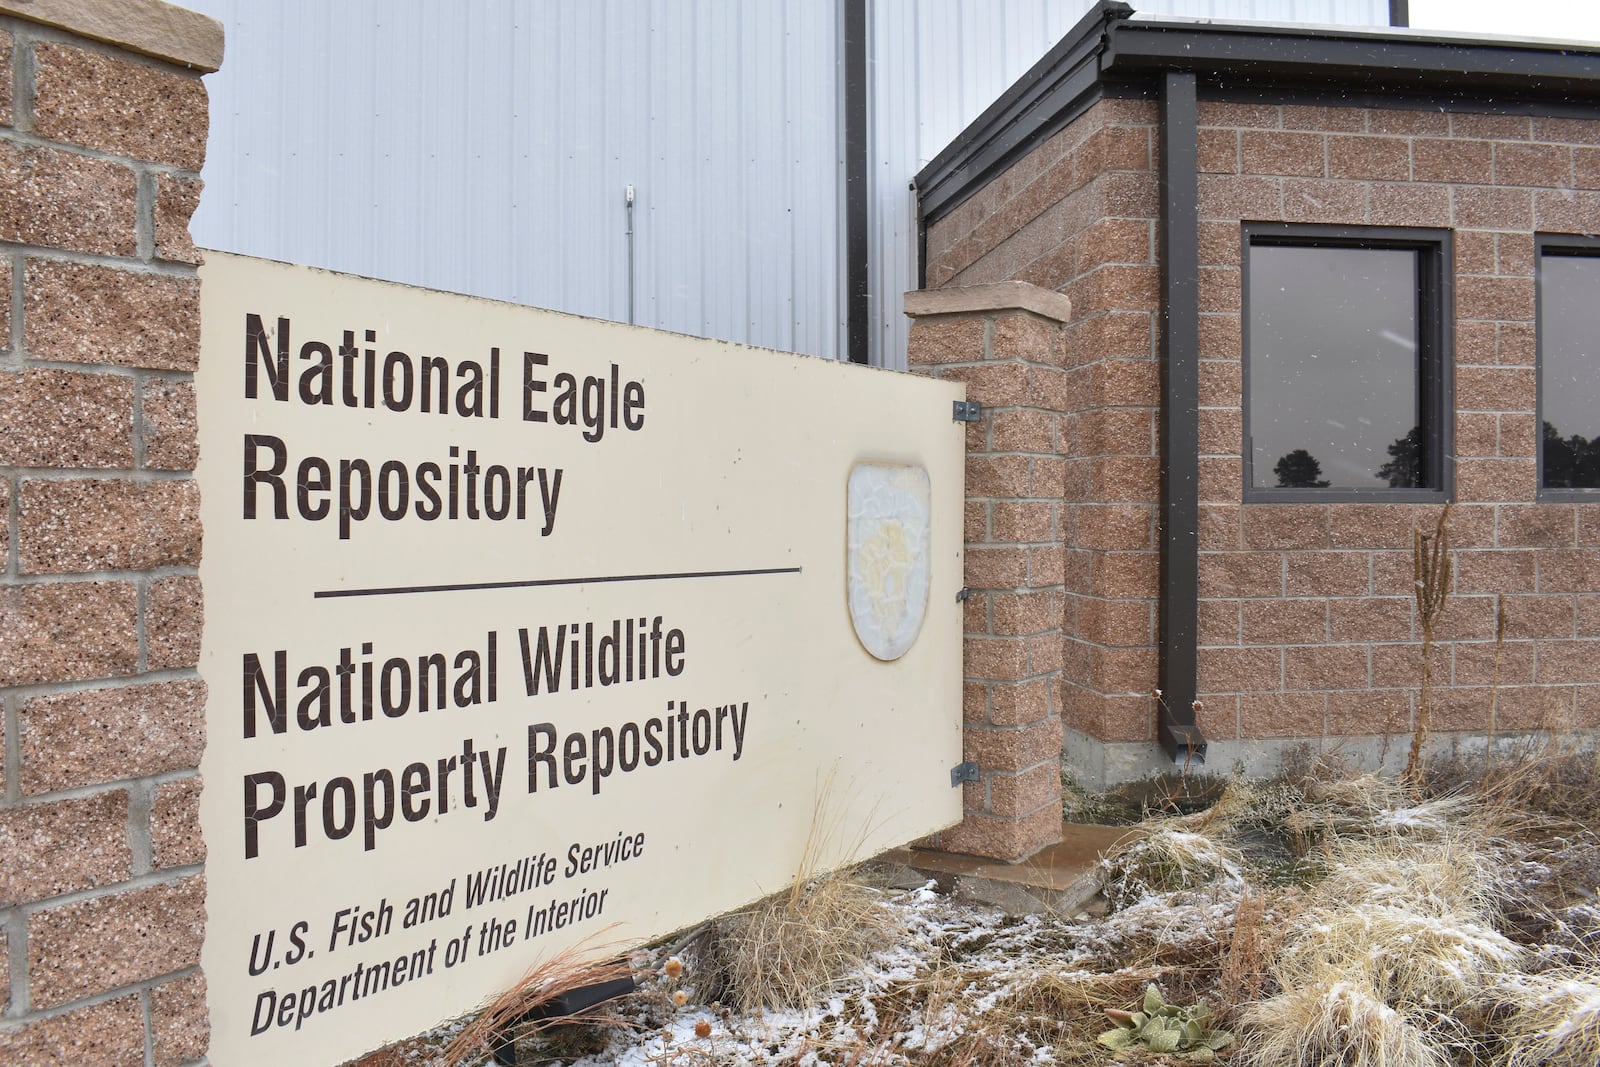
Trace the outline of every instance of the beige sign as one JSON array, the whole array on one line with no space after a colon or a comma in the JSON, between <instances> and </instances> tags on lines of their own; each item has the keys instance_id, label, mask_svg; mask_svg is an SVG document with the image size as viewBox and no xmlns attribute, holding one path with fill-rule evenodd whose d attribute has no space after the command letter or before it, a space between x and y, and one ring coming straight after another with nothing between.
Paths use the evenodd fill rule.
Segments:
<instances>
[{"instance_id":1,"label":"beige sign","mask_svg":"<svg viewBox=\"0 0 1600 1067\"><path fill-rule=\"evenodd\" d=\"M953 824L962 808L949 771L960 759L962 428L950 418L959 387L928 380L210 252L204 269L200 401L206 614L202 669L210 693L202 820L208 851L208 928L203 957L217 1067L336 1063L479 1005L548 954L594 938L611 944L653 938L786 886L819 819L829 867Z\"/></svg>"}]
</instances>

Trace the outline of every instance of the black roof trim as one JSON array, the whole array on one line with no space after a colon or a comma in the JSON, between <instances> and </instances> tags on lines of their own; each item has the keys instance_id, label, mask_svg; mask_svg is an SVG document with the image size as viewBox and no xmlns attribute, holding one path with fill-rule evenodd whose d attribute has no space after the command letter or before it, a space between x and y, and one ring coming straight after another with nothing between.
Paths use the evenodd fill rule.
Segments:
<instances>
[{"instance_id":1,"label":"black roof trim","mask_svg":"<svg viewBox=\"0 0 1600 1067\"><path fill-rule=\"evenodd\" d=\"M1134 17L1132 7L1115 0L1102 0L1052 49L915 177L924 226L932 225L1104 95L1153 95L1154 80L1168 71L1196 73L1202 98L1254 98L1279 102L1336 95L1352 106L1423 107L1480 107L1492 111L1525 113L1538 106L1553 115L1600 114L1600 44L1449 36L1402 29L1357 29Z\"/></svg>"},{"instance_id":2,"label":"black roof trim","mask_svg":"<svg viewBox=\"0 0 1600 1067\"><path fill-rule=\"evenodd\" d=\"M1437 36L1429 34L1304 27L1128 19L1119 24L1109 39L1102 65L1108 72L1191 71L1203 76L1248 75L1274 78L1296 86L1340 84L1359 91L1428 89L1488 96L1507 91L1536 96L1581 96L1600 101L1600 46Z\"/></svg>"},{"instance_id":3,"label":"black roof trim","mask_svg":"<svg viewBox=\"0 0 1600 1067\"><path fill-rule=\"evenodd\" d=\"M1060 130L1097 98L1101 79L1099 57L1106 44L1106 28L1112 23L1132 15L1134 8L1117 0L1100 0L1049 52L915 176L914 185L918 192L924 226L933 224L1048 136Z\"/></svg>"},{"instance_id":4,"label":"black roof trim","mask_svg":"<svg viewBox=\"0 0 1600 1067\"><path fill-rule=\"evenodd\" d=\"M1213 82L1202 81L1200 97L1207 101L1260 104L1284 104L1375 109L1447 111L1469 109L1481 113L1501 115L1529 115L1552 118L1600 118L1596 103L1592 101L1544 98L1505 93L1487 99L1468 92L1448 94L1439 91L1409 94L1392 89L1369 92L1358 92L1326 86L1286 90L1280 81L1236 77L1225 81Z\"/></svg>"}]
</instances>

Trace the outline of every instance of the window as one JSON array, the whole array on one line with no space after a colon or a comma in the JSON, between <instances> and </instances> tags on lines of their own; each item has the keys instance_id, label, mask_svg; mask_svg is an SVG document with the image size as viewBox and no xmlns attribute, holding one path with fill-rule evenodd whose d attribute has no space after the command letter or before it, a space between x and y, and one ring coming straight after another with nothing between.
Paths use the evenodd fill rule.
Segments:
<instances>
[{"instance_id":1,"label":"window","mask_svg":"<svg viewBox=\"0 0 1600 1067\"><path fill-rule=\"evenodd\" d=\"M1449 480L1448 356L1444 324L1448 319L1445 267L1449 259L1449 234L1437 231L1254 224L1245 226L1244 311L1245 337L1245 499L1326 501L1340 499L1430 500L1443 497Z\"/></svg>"},{"instance_id":2,"label":"window","mask_svg":"<svg viewBox=\"0 0 1600 1067\"><path fill-rule=\"evenodd\" d=\"M1538 399L1541 434L1538 447L1541 491L1600 490L1600 240L1546 236L1539 239L1538 316L1539 355Z\"/></svg>"}]
</instances>

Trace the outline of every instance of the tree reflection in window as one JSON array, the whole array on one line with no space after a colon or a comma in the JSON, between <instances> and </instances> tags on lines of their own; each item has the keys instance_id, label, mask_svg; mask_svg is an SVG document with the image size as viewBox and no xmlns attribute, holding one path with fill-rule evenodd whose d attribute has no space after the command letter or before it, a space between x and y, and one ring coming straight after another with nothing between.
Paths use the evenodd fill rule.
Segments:
<instances>
[{"instance_id":1,"label":"tree reflection in window","mask_svg":"<svg viewBox=\"0 0 1600 1067\"><path fill-rule=\"evenodd\" d=\"M1277 478L1277 486L1281 488L1325 488L1329 486L1329 481L1323 478L1320 462L1305 449L1296 449L1282 456L1274 466L1274 472Z\"/></svg>"},{"instance_id":2,"label":"tree reflection in window","mask_svg":"<svg viewBox=\"0 0 1600 1067\"><path fill-rule=\"evenodd\" d=\"M1386 447L1390 460L1383 464L1376 473L1376 477L1387 482L1390 488L1414 488L1423 485L1423 439L1420 427L1413 427L1408 433Z\"/></svg>"},{"instance_id":3,"label":"tree reflection in window","mask_svg":"<svg viewBox=\"0 0 1600 1067\"><path fill-rule=\"evenodd\" d=\"M1590 440L1579 434L1565 436L1547 419L1543 424L1543 485L1547 488L1600 488L1600 439Z\"/></svg>"}]
</instances>

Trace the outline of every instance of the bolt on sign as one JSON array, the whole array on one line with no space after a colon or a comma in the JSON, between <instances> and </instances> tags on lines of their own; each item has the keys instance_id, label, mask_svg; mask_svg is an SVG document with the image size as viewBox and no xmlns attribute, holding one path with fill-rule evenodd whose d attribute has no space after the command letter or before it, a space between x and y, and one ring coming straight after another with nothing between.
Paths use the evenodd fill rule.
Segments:
<instances>
[{"instance_id":1,"label":"bolt on sign","mask_svg":"<svg viewBox=\"0 0 1600 1067\"><path fill-rule=\"evenodd\" d=\"M832 867L954 824L962 809L949 769L960 761L963 430L950 416L958 385L212 252L203 267L200 403L206 616L201 669L209 688L202 824L207 847L208 925L204 954L215 1065L335 1064L478 1006L557 950L645 941L784 888L820 842L819 867Z\"/></svg>"}]
</instances>

